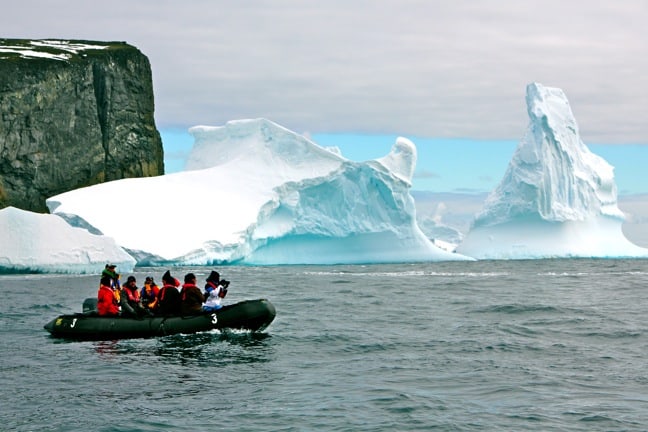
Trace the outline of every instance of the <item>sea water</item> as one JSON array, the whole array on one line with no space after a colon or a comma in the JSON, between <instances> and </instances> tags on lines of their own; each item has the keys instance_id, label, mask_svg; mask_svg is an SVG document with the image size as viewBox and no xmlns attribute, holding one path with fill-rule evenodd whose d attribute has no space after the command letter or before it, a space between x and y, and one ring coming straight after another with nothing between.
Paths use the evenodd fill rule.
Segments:
<instances>
[{"instance_id":1,"label":"sea water","mask_svg":"<svg viewBox=\"0 0 648 432\"><path fill-rule=\"evenodd\" d=\"M648 260L540 260L431 263L407 265L228 267L217 268L231 283L226 302L267 297L277 308L277 318L263 333L217 332L156 338L93 342L71 342L51 338L42 325L60 314L80 311L83 298L96 295L98 276L0 275L0 309L0 431L409 431L446 430L450 431L539 430L545 431L648 430ZM177 278L192 270L202 281L213 268L171 268ZM134 274L140 284L148 274L160 279L164 269L137 269Z\"/></svg>"}]
</instances>

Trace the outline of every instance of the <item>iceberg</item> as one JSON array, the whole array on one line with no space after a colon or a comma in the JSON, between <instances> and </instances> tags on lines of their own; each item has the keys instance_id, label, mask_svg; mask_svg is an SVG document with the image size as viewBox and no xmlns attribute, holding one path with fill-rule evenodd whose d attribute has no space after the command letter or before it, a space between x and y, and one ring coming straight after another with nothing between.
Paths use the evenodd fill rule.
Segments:
<instances>
[{"instance_id":1,"label":"iceberg","mask_svg":"<svg viewBox=\"0 0 648 432\"><path fill-rule=\"evenodd\" d=\"M231 121L223 126L196 126L190 129L195 141L184 171L163 176L117 180L60 194L46 200L50 212L64 218L70 223L111 237L137 259L139 265L290 264L337 264L466 260L470 258L438 248L425 236L416 223L415 203L409 192L416 161L416 146L405 138L398 138L390 153L383 158L359 163L346 160L337 149L321 147L304 137L265 119Z\"/></svg>"},{"instance_id":2,"label":"iceberg","mask_svg":"<svg viewBox=\"0 0 648 432\"><path fill-rule=\"evenodd\" d=\"M5 273L32 272L82 274L100 274L106 263L113 263L123 272L131 272L137 262L109 237L91 234L87 230L70 226L66 221L56 215L40 214L11 207L6 207L0 211L0 272Z\"/></svg>"},{"instance_id":3,"label":"iceberg","mask_svg":"<svg viewBox=\"0 0 648 432\"><path fill-rule=\"evenodd\" d=\"M415 198L419 215L417 220L420 228L435 244L440 245L442 244L444 249L449 249L454 250L463 239L464 235L459 229L448 225L443 221L443 214L447 208L446 204L442 201L437 203L433 215L421 216L420 213L419 201Z\"/></svg>"},{"instance_id":4,"label":"iceberg","mask_svg":"<svg viewBox=\"0 0 648 432\"><path fill-rule=\"evenodd\" d=\"M525 135L519 144L501 182L487 199L481 212L477 214L468 233L456 251L478 259L515 259L581 257L648 257L648 249L640 248L626 239L622 231L624 216L617 205L617 194L613 167L600 157L592 153L581 140L578 127L565 94L561 89L546 87L538 83L527 85L526 94L527 109L530 121Z\"/></svg>"}]
</instances>

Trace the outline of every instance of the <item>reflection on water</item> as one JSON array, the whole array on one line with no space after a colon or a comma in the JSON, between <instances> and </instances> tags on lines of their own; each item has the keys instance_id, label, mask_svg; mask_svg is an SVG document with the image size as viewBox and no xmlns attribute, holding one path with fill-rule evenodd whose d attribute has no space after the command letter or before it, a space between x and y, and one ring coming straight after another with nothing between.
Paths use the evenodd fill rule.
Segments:
<instances>
[{"instance_id":1,"label":"reflection on water","mask_svg":"<svg viewBox=\"0 0 648 432\"><path fill-rule=\"evenodd\" d=\"M178 359L183 362L210 360L217 358L220 363L244 363L268 361L268 351L262 348L269 348L270 335L263 333L237 332L226 332L213 331L209 332L187 335L177 335L160 338L154 351L155 355L162 358Z\"/></svg>"},{"instance_id":2,"label":"reflection on water","mask_svg":"<svg viewBox=\"0 0 648 432\"><path fill-rule=\"evenodd\" d=\"M218 360L221 364L226 363L239 364L244 363L267 362L273 350L270 344L271 336L266 333L258 333L231 331L215 331L186 335L175 335L149 339L132 339L92 342L94 350L103 360L126 360L130 357L153 359L160 362L170 362L184 364L189 363Z\"/></svg>"},{"instance_id":3,"label":"reflection on water","mask_svg":"<svg viewBox=\"0 0 648 432\"><path fill-rule=\"evenodd\" d=\"M124 354L124 353L117 340L111 341L100 341L95 343L95 351L102 357L107 357L116 356L120 354Z\"/></svg>"}]
</instances>

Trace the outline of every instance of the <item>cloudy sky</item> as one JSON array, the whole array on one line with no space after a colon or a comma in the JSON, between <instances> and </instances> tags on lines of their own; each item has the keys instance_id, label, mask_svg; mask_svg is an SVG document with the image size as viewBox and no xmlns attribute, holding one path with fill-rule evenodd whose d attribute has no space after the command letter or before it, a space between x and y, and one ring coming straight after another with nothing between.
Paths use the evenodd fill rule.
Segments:
<instances>
[{"instance_id":1,"label":"cloudy sky","mask_svg":"<svg viewBox=\"0 0 648 432\"><path fill-rule=\"evenodd\" d=\"M503 1L379 0L268 0L224 1L202 0L171 1L113 0L109 2L22 0L3 5L0 20L1 38L58 38L125 41L139 48L152 62L156 100L156 119L159 128L186 127L198 124L220 125L232 119L265 117L301 134L339 133L388 134L425 137L518 140L526 128L525 86L534 81L565 90L586 143L648 143L648 7L645 0L592 1L588 0Z\"/></svg>"}]
</instances>

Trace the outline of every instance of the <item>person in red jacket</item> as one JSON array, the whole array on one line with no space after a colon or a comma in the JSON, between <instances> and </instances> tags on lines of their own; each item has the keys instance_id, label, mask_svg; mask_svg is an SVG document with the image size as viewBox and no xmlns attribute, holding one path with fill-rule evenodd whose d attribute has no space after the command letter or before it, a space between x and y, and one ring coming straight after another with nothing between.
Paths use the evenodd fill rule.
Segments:
<instances>
[{"instance_id":1,"label":"person in red jacket","mask_svg":"<svg viewBox=\"0 0 648 432\"><path fill-rule=\"evenodd\" d=\"M100 282L100 286L98 292L98 299L97 308L99 316L119 316L119 301L115 292L112 287L113 281L109 276L103 276Z\"/></svg>"}]
</instances>

